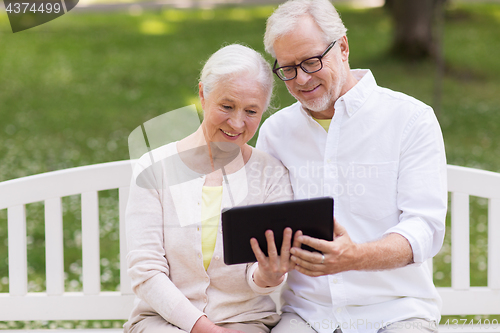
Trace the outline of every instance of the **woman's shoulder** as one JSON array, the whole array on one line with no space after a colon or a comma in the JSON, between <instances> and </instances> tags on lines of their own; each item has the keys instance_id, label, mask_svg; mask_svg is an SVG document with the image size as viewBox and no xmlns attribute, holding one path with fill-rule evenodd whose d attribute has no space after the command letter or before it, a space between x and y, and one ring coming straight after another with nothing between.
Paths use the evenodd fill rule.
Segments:
<instances>
[{"instance_id":1,"label":"woman's shoulder","mask_svg":"<svg viewBox=\"0 0 500 333\"><path fill-rule=\"evenodd\" d=\"M176 142L170 142L170 143L163 145L153 149L147 148L142 155L138 160L141 164L145 163L145 164L149 163L153 160L157 161L173 155L177 153Z\"/></svg>"},{"instance_id":2,"label":"woman's shoulder","mask_svg":"<svg viewBox=\"0 0 500 333\"><path fill-rule=\"evenodd\" d=\"M154 165L158 165L158 163L164 161L173 156L177 154L176 142L172 142L161 146L154 149L149 149L143 153L143 154L139 159L134 162L134 175L136 178L145 171L149 169Z\"/></svg>"}]
</instances>

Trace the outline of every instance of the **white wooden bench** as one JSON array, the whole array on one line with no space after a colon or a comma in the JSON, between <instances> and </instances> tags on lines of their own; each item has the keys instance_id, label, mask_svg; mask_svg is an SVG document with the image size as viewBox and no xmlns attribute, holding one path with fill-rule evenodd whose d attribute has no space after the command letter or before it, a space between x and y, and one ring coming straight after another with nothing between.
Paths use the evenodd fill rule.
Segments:
<instances>
[{"instance_id":1,"label":"white wooden bench","mask_svg":"<svg viewBox=\"0 0 500 333\"><path fill-rule=\"evenodd\" d=\"M0 293L0 321L65 320L106 320L127 319L132 307L134 297L126 271L126 251L124 215L131 175L130 161L115 162L74 168L21 178L0 183L0 209L7 209L8 222L9 276L9 293ZM451 221L452 225L451 246L451 288L437 288L443 299L443 315L500 314L500 174L491 172L449 165L448 170L448 187L451 197ZM119 189L120 249L120 292L101 292L99 234L98 191ZM64 283L62 197L81 194L82 228L82 246L83 292L65 292ZM44 201L45 211L46 263L46 292L28 292L28 273L25 204ZM483 287L470 287L469 220L469 199L470 195L488 198L488 285ZM479 331L477 326L464 325L462 320L456 325L441 325L440 332ZM489 332L500 332L500 324L494 324L482 329Z\"/></svg>"}]
</instances>

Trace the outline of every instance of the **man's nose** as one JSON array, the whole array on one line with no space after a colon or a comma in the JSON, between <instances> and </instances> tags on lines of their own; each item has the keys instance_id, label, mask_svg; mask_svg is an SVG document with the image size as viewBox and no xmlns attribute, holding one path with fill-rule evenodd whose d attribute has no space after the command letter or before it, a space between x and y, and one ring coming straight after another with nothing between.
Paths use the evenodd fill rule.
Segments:
<instances>
[{"instance_id":1,"label":"man's nose","mask_svg":"<svg viewBox=\"0 0 500 333\"><path fill-rule=\"evenodd\" d=\"M297 70L297 75L296 80L297 84L301 85L305 85L310 79L311 78L311 74L309 74L303 71L304 70L300 67L298 67Z\"/></svg>"}]
</instances>

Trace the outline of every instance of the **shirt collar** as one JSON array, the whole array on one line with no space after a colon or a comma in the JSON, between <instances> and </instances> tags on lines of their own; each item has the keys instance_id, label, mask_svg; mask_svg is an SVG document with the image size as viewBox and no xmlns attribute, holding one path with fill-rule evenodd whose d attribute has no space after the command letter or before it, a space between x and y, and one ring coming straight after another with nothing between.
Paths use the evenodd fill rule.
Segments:
<instances>
[{"instance_id":1,"label":"shirt collar","mask_svg":"<svg viewBox=\"0 0 500 333\"><path fill-rule=\"evenodd\" d=\"M358 81L356 85L352 88L345 94L338 98L338 99L335 103L335 107L336 111L339 107L339 103L344 103L345 107L346 113L350 116L354 115L361 107L367 99L371 94L374 89L377 85L374 77L372 73L369 69L355 69L350 71ZM315 122L309 112L305 110L301 104L300 111L311 121Z\"/></svg>"},{"instance_id":2,"label":"shirt collar","mask_svg":"<svg viewBox=\"0 0 500 333\"><path fill-rule=\"evenodd\" d=\"M374 76L370 70L360 69L351 70L351 72L358 81L358 83L346 93L337 100L335 108L337 109L337 103L344 103L345 105L346 114L350 117L354 115L361 107L365 102L377 85Z\"/></svg>"}]
</instances>

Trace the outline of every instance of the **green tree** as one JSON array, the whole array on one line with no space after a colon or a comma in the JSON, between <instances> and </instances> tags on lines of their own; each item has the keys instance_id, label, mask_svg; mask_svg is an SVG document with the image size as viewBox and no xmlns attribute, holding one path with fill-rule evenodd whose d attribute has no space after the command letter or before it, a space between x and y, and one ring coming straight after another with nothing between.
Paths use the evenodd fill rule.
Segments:
<instances>
[{"instance_id":1,"label":"green tree","mask_svg":"<svg viewBox=\"0 0 500 333\"><path fill-rule=\"evenodd\" d=\"M394 25L394 37L391 52L393 54L407 59L416 60L439 57L440 51L440 40L444 11L447 0L386 0L385 6L391 14Z\"/></svg>"}]
</instances>

